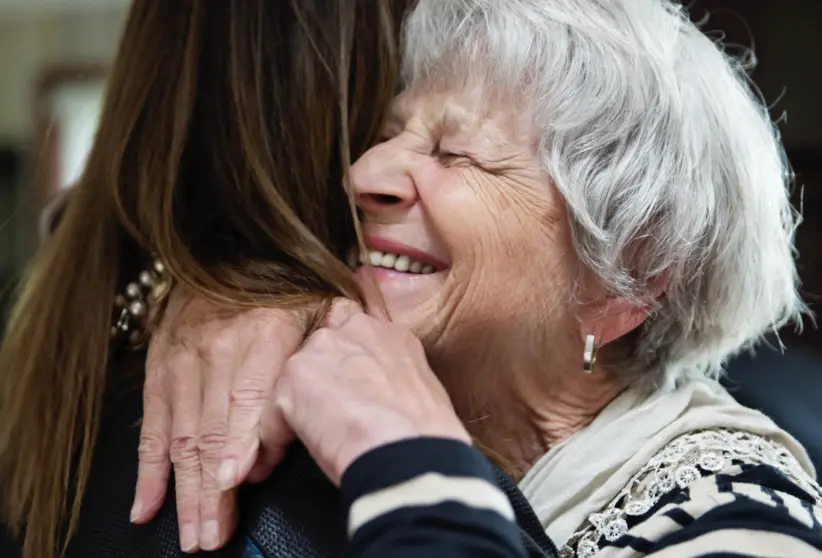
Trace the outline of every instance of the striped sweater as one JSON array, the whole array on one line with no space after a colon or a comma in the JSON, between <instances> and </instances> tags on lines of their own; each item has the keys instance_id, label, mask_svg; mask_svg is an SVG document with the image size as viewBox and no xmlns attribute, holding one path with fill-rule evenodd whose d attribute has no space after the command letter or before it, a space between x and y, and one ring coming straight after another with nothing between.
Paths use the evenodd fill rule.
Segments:
<instances>
[{"instance_id":1,"label":"striped sweater","mask_svg":"<svg viewBox=\"0 0 822 558\"><path fill-rule=\"evenodd\" d=\"M518 558L526 557L510 506L504 494L496 487L490 467L481 453L461 443L434 439L413 439L378 448L358 459L345 474L341 488L347 508L350 540L346 555L351 558L477 558L481 557ZM642 556L658 558L805 558L822 557L822 495L814 483L798 482L779 467L767 464L732 461L715 473L700 466L700 477L666 486L669 490L656 494L651 507L628 515L609 510L577 534L575 542L561 550L564 558L632 558ZM594 541L587 546L578 544L583 540Z\"/></svg>"}]
</instances>

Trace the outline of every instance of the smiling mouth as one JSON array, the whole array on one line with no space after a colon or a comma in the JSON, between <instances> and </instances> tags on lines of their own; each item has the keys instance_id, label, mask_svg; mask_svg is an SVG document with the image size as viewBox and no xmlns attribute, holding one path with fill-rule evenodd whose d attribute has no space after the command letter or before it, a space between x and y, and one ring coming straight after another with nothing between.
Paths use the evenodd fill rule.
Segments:
<instances>
[{"instance_id":1,"label":"smiling mouth","mask_svg":"<svg viewBox=\"0 0 822 558\"><path fill-rule=\"evenodd\" d=\"M416 260L408 256L394 253L371 250L357 255L357 251L353 249L348 262L351 267L355 269L367 263L376 268L381 268L403 273L422 275L429 275L441 270L436 267L428 263Z\"/></svg>"}]
</instances>

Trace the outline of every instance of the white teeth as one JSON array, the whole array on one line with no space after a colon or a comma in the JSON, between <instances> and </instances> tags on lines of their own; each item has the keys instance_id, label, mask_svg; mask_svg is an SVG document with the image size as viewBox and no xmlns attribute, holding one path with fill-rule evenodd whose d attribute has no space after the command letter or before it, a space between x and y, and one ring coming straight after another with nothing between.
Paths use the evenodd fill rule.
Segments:
<instances>
[{"instance_id":1,"label":"white teeth","mask_svg":"<svg viewBox=\"0 0 822 558\"><path fill-rule=\"evenodd\" d=\"M357 259L363 264L367 262L376 267L380 267L388 269L394 269L401 272L408 272L416 274L433 274L436 270L432 265L425 265L420 262L414 261L407 256L381 252L381 251L372 250L365 254L360 254Z\"/></svg>"},{"instance_id":2,"label":"white teeth","mask_svg":"<svg viewBox=\"0 0 822 558\"><path fill-rule=\"evenodd\" d=\"M394 267L397 257L396 255L388 253L383 255L381 262L378 264L382 267L390 269Z\"/></svg>"},{"instance_id":3,"label":"white teeth","mask_svg":"<svg viewBox=\"0 0 822 558\"><path fill-rule=\"evenodd\" d=\"M406 272L408 271L411 265L411 260L406 256L400 256L395 260L394 267L397 271Z\"/></svg>"}]
</instances>

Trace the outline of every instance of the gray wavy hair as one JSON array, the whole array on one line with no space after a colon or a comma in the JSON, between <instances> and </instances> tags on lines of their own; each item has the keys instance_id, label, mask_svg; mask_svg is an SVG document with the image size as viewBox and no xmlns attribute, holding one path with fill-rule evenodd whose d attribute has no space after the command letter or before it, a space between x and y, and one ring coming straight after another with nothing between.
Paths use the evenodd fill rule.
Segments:
<instances>
[{"instance_id":1,"label":"gray wavy hair","mask_svg":"<svg viewBox=\"0 0 822 558\"><path fill-rule=\"evenodd\" d=\"M799 317L806 309L798 295L793 240L799 219L789 203L790 170L778 135L767 110L750 85L743 60L732 58L695 26L682 6L666 0L420 0L404 27L404 80L408 86L452 88L482 83L488 95L529 104L541 132L540 159L568 206L575 246L581 260L613 293L653 307L647 323L627 338L623 369L655 384L695 374L717 376L728 357ZM665 295L660 301L653 287L664 277Z\"/></svg>"}]
</instances>

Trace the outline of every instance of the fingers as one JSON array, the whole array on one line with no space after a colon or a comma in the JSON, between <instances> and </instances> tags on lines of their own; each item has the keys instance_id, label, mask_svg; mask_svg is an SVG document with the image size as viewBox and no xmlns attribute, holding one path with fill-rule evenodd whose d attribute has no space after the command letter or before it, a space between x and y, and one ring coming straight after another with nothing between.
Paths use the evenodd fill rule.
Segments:
<instances>
[{"instance_id":1,"label":"fingers","mask_svg":"<svg viewBox=\"0 0 822 558\"><path fill-rule=\"evenodd\" d=\"M233 488L245 480L256 461L261 447L261 423L277 379L284 363L298 348L303 336L303 328L291 320L271 320L263 326L272 332L264 334L268 342L252 344L239 370L235 373L231 392L227 440L217 484L222 491ZM262 448L265 454L264 462L274 466L281 457L281 446L288 435L272 432L262 442Z\"/></svg>"},{"instance_id":2,"label":"fingers","mask_svg":"<svg viewBox=\"0 0 822 558\"><path fill-rule=\"evenodd\" d=\"M279 463L284 455L273 458L266 458L266 454L270 454L264 450L261 450L256 461L250 470L246 478L246 481L251 484L258 484L268 479L274 471L274 469Z\"/></svg>"},{"instance_id":3,"label":"fingers","mask_svg":"<svg viewBox=\"0 0 822 558\"><path fill-rule=\"evenodd\" d=\"M146 362L146 379L143 391L143 415L138 450L138 472L135 497L129 519L134 523L143 524L154 518L165 500L171 468L170 456L172 409L167 386L172 371L168 366L174 355L171 339L173 335L168 322L176 316L189 298L186 292L180 288L175 288L171 294L166 312L166 316L151 341Z\"/></svg>"},{"instance_id":4,"label":"fingers","mask_svg":"<svg viewBox=\"0 0 822 558\"><path fill-rule=\"evenodd\" d=\"M326 328L315 332L309 339L305 346L312 345L316 343L322 344L330 342L348 344L353 353L348 356L357 358L360 353L366 353L379 358L383 351L381 343L375 345L371 342L378 336L391 332L403 331L393 324L385 322L366 313L362 309L357 303L348 299L340 298L335 300L331 310L325 322Z\"/></svg>"},{"instance_id":5,"label":"fingers","mask_svg":"<svg viewBox=\"0 0 822 558\"><path fill-rule=\"evenodd\" d=\"M138 449L138 470L135 497L130 516L131 522L139 524L146 523L155 516L165 499L170 471L169 455L171 422L171 410L162 390L149 384L148 379L144 391L144 411ZM149 378L156 375L148 374Z\"/></svg>"},{"instance_id":6,"label":"fingers","mask_svg":"<svg viewBox=\"0 0 822 558\"><path fill-rule=\"evenodd\" d=\"M285 435L280 436L278 442L274 442L270 439L266 440L267 446L261 446L257 459L252 467L249 471L246 477L247 482L253 484L261 483L269 478L278 464L283 460L290 444L295 440L291 430L286 424L275 430Z\"/></svg>"},{"instance_id":7,"label":"fingers","mask_svg":"<svg viewBox=\"0 0 822 558\"><path fill-rule=\"evenodd\" d=\"M197 358L186 358L186 363L177 362L174 367L186 374L176 374L172 389L172 397L175 402L172 420L172 440L170 448L170 457L174 468L180 541L181 549L185 552L196 552L199 548L199 493L201 485L201 469L198 445L198 436L202 403L201 372Z\"/></svg>"},{"instance_id":8,"label":"fingers","mask_svg":"<svg viewBox=\"0 0 822 558\"><path fill-rule=\"evenodd\" d=\"M229 403L229 394L232 382L231 371L234 364L225 359L225 355L214 355L215 359L208 363L217 369L204 377L203 405L197 443L200 457L201 475L199 502L199 545L201 550L211 551L223 546L233 533L235 527L236 509L236 496L234 491L224 492L218 488L217 477L225 444L228 427Z\"/></svg>"},{"instance_id":9,"label":"fingers","mask_svg":"<svg viewBox=\"0 0 822 558\"><path fill-rule=\"evenodd\" d=\"M260 437L261 449L259 458L255 464L248 479L252 482L260 482L269 476L276 465L282 461L289 447L294 441L296 436L282 411L282 407L278 403L279 398L276 394L268 399L260 427Z\"/></svg>"}]
</instances>

